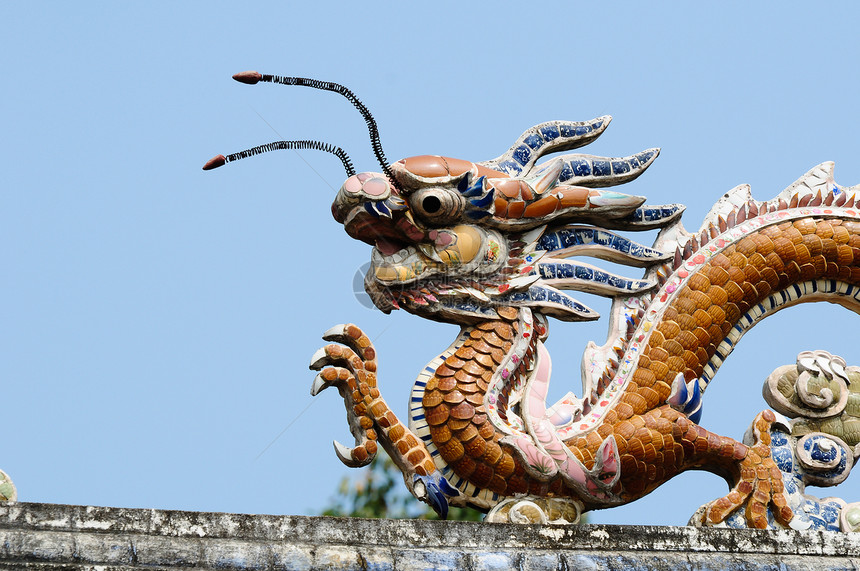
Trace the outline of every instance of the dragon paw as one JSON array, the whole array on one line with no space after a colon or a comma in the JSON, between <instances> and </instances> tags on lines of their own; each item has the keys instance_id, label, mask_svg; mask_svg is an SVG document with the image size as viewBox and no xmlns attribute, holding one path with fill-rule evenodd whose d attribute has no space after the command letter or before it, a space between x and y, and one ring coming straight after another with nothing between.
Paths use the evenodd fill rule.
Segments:
<instances>
[{"instance_id":1,"label":"dragon paw","mask_svg":"<svg viewBox=\"0 0 860 571\"><path fill-rule=\"evenodd\" d=\"M772 411L765 411L757 415L751 427L753 444L747 449L746 457L739 460L737 481L729 494L712 502L706 506L702 514L702 524L708 526L718 525L725 521L733 512L741 507L745 507L745 521L750 528L764 529L768 527L768 508L772 506L772 514L778 523L788 526L794 515L788 504L781 471L771 456L770 441L770 426L776 419Z\"/></svg>"},{"instance_id":2,"label":"dragon paw","mask_svg":"<svg viewBox=\"0 0 860 571\"><path fill-rule=\"evenodd\" d=\"M461 493L448 483L447 479L438 472L432 474L424 476L415 474L413 478L412 492L416 498L428 504L437 514L443 520L447 518L448 509L449 505L448 498L456 497Z\"/></svg>"},{"instance_id":3,"label":"dragon paw","mask_svg":"<svg viewBox=\"0 0 860 571\"><path fill-rule=\"evenodd\" d=\"M311 359L310 369L320 371L311 386L311 395L315 396L328 387L336 387L345 402L348 422L355 441L355 446L349 447L334 441L335 454L348 467L360 467L369 464L374 458L378 449L377 440L378 436L368 404L380 397L376 382L377 364L375 350L370 340L359 327L351 324L334 326L325 333L322 339L333 342L318 350Z\"/></svg>"}]
</instances>

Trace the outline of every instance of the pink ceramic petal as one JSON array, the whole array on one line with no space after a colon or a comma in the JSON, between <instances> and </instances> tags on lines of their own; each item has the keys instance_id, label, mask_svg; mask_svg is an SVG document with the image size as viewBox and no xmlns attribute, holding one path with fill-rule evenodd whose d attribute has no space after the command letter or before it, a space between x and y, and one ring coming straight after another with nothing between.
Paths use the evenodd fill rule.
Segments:
<instances>
[{"instance_id":1,"label":"pink ceramic petal","mask_svg":"<svg viewBox=\"0 0 860 571\"><path fill-rule=\"evenodd\" d=\"M365 194L372 196L382 196L389 188L387 182L383 179L376 177L365 182L362 188Z\"/></svg>"},{"instance_id":2,"label":"pink ceramic petal","mask_svg":"<svg viewBox=\"0 0 860 571\"><path fill-rule=\"evenodd\" d=\"M346 191L353 194L358 193L361 189L361 182L357 175L355 175L350 177L344 182L343 187Z\"/></svg>"}]
</instances>

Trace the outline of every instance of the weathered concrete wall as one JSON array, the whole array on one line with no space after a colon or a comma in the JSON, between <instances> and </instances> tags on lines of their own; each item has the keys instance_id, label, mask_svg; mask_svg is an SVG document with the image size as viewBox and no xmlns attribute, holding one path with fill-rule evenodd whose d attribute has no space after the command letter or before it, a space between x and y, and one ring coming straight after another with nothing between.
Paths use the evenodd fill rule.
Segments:
<instances>
[{"instance_id":1,"label":"weathered concrete wall","mask_svg":"<svg viewBox=\"0 0 860 571\"><path fill-rule=\"evenodd\" d=\"M513 569L804 569L857 569L860 565L860 534L777 532L753 532L680 527L610 526L526 526L405 520L373 520L288 516L243 515L18 503L0 505L0 569L49 570L188 569L448 569L502 570Z\"/></svg>"}]
</instances>

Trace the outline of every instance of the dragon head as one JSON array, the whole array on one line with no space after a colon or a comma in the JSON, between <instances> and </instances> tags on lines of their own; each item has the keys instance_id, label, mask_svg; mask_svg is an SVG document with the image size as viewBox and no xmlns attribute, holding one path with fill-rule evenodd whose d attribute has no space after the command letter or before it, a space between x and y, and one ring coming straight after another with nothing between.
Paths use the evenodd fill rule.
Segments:
<instances>
[{"instance_id":1,"label":"dragon head","mask_svg":"<svg viewBox=\"0 0 860 571\"><path fill-rule=\"evenodd\" d=\"M624 253L658 254L607 231L572 225L633 219L645 198L599 189L639 175L658 154L652 149L620 160L583 156L565 156L541 165L509 161L524 144L535 155L540 155L540 143L556 142L556 147L570 148L596 137L610 120L605 117L582 123L553 122L536 126L522 135L508 153L496 160L479 163L439 156L415 156L391 164L389 177L382 173L362 173L349 177L339 190L331 210L350 236L372 245L371 266L365 278L365 287L377 307L386 312L399 308L435 320L465 323L485 319L502 306L524 306L566 320L596 319L599 314L559 290L569 286L592 291L625 289L636 292L650 283L613 276L598 269L548 256L554 238L562 255L573 255L577 245L582 253L599 253L602 245L617 258Z\"/></svg>"},{"instance_id":2,"label":"dragon head","mask_svg":"<svg viewBox=\"0 0 860 571\"><path fill-rule=\"evenodd\" d=\"M331 152L341 158L348 176L335 197L331 212L350 236L372 246L371 263L364 285L375 305L386 313L399 308L434 320L467 324L494 317L499 307L524 307L568 321L596 319L599 315L561 290L572 289L613 296L652 288L654 281L621 277L589 265L568 260L568 256L589 255L643 268L667 256L612 232L612 228L636 230L662 226L681 213L680 206L643 207L644 198L604 189L638 178L660 153L654 148L623 158L607 158L570 153L536 164L546 154L578 148L596 140L612 119L606 116L583 122L553 121L537 125L524 132L505 153L495 159L476 163L442 156L415 156L389 164L382 151L376 124L366 107L344 86L312 79L272 76L247 71L233 77L242 83L268 82L311 87L340 93L356 106L367 122L373 148L383 172L355 173L347 155L340 148L314 141L280 141L225 157L219 154L204 169L273 149L310 148Z\"/></svg>"}]
</instances>

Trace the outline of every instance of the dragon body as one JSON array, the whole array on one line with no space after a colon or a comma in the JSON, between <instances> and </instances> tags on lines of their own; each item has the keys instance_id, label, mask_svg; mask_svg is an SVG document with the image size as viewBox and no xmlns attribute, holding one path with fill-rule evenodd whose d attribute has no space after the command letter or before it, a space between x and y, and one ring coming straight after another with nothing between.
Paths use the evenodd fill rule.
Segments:
<instances>
[{"instance_id":1,"label":"dragon body","mask_svg":"<svg viewBox=\"0 0 860 571\"><path fill-rule=\"evenodd\" d=\"M860 292L860 215L853 189L839 187L832 180L832 165L820 165L772 201L754 202L745 186L735 189L714 208L700 231L690 235L679 225L679 206L642 207L642 199L585 186L621 180L590 178L572 185L560 175L578 161L592 167L598 158L567 158L536 169L538 176L489 172L487 166L438 157L416 157L392 165L400 190L380 175L362 174L346 182L332 208L351 236L374 244L373 263L366 280L367 291L384 312L398 307L431 319L460 322L464 328L455 343L422 371L412 392L409 428L398 428L389 447L406 475L434 479L455 488L432 500L489 509L509 498L569 498L584 510L617 505L637 499L684 470L703 469L725 476L733 491L711 504L703 519L716 524L744 505L750 526L765 527L768 506L777 520L788 524L793 514L783 495L782 476L770 456L768 430L775 417L767 411L756 420L758 439L749 445L710 432L698 425L702 392L742 335L760 319L791 304L826 299L857 311ZM578 289L613 297L609 343L586 349L583 398L569 394L552 407L545 402L552 364L545 348L549 316L572 321L597 318L596 314L561 290ZM648 268L643 279L627 279L568 258L582 253ZM362 407L359 392L350 397L368 426L395 425L387 405ZM637 244L606 229L636 229L664 227L652 248ZM646 151L637 157L604 161L612 165L631 165L622 182L646 167L657 151ZM365 463L372 456L360 445L355 449L338 448L347 463Z\"/></svg>"},{"instance_id":2,"label":"dragon body","mask_svg":"<svg viewBox=\"0 0 860 571\"><path fill-rule=\"evenodd\" d=\"M380 151L375 123L351 92L335 84L245 72L234 77L245 84L262 81L315 87L344 94L365 116L383 173L353 173L341 150L336 150L350 175L335 197L331 212L350 236L373 246L364 288L383 312L401 309L428 319L461 325L457 339L421 371L412 390L408 422L399 420L378 389L376 352L367 336L355 325L337 325L323 336L331 343L315 354L310 367L319 371L311 394L333 385L343 395L355 446L335 445L336 453L347 466L367 465L382 445L399 467L410 491L444 516L449 505L470 506L493 513L509 512L512 522L532 508L573 522L582 511L618 505L640 498L676 475L694 468L724 476L731 492L700 509L698 524L718 525L741 512L746 525L761 528L798 522L782 470L771 455L773 427L787 421L767 410L757 416L745 442L714 434L699 425L704 390L741 337L759 320L787 306L809 301L830 301L860 311L860 186L842 188L833 181L831 162L818 166L770 201L755 201L746 185L731 190L712 209L697 232L687 232L681 224L682 205L644 206L645 199L610 189L640 176L660 153L654 148L620 159L569 153L538 163L546 155L574 150L595 140L609 124L609 116L583 122L551 121L528 129L498 158L478 163L438 156L417 156L388 165ZM546 400L552 367L546 347L550 318L565 321L595 320L600 315L568 294L573 289L612 298L606 343L587 345L583 361L581 398L570 392L552 406ZM642 277L623 277L582 261L586 256L644 269ZM618 232L660 230L652 246L640 244ZM215 157L204 169L260 151L254 148L244 154ZM853 432L853 416L839 425Z\"/></svg>"}]
</instances>

